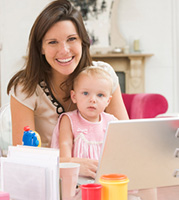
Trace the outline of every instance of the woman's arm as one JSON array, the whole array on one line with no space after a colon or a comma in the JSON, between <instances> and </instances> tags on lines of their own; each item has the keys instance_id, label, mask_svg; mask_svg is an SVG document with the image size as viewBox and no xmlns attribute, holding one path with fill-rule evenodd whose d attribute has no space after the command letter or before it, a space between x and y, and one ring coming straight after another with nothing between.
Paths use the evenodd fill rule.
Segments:
<instances>
[{"instance_id":1,"label":"woman's arm","mask_svg":"<svg viewBox=\"0 0 179 200\"><path fill-rule=\"evenodd\" d=\"M118 86L114 92L112 96L112 98L107 108L106 107L106 112L112 114L117 118L120 120L127 120L129 119L126 108L125 107L122 97L121 90L120 91L120 87L118 84Z\"/></svg>"},{"instance_id":2,"label":"woman's arm","mask_svg":"<svg viewBox=\"0 0 179 200\"><path fill-rule=\"evenodd\" d=\"M20 145L22 144L22 140L24 128L25 126L29 126L32 130L35 130L34 116L34 112L30 109L24 105L22 104L18 101L12 96L11 95L10 102L11 109L12 127L12 137L13 145Z\"/></svg>"},{"instance_id":3,"label":"woman's arm","mask_svg":"<svg viewBox=\"0 0 179 200\"><path fill-rule=\"evenodd\" d=\"M82 176L88 176L94 178L95 178L98 164L98 161L96 160L89 159L85 158L82 158L72 157L73 139L73 135L71 127L71 124L69 119L68 116L64 115L63 115L60 121L59 130L59 140L60 158L60 162L75 162L80 164L80 173L78 173Z\"/></svg>"}]
</instances>

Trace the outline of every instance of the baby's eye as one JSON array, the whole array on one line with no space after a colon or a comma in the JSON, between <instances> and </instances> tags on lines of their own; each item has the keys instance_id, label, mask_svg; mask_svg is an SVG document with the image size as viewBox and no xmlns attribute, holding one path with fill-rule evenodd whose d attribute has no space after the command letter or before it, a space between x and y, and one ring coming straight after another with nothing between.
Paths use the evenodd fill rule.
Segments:
<instances>
[{"instance_id":1,"label":"baby's eye","mask_svg":"<svg viewBox=\"0 0 179 200\"><path fill-rule=\"evenodd\" d=\"M83 93L85 96L88 95L88 92L83 92Z\"/></svg>"},{"instance_id":2,"label":"baby's eye","mask_svg":"<svg viewBox=\"0 0 179 200\"><path fill-rule=\"evenodd\" d=\"M104 95L101 93L96 96L100 97L103 97Z\"/></svg>"}]
</instances>

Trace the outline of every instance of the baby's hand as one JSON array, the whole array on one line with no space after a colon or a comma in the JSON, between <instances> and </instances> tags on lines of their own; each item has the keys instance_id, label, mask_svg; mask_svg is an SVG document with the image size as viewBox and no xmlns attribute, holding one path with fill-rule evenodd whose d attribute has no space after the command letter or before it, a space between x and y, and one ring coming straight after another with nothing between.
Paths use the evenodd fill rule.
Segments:
<instances>
[{"instance_id":1,"label":"baby's hand","mask_svg":"<svg viewBox=\"0 0 179 200\"><path fill-rule=\"evenodd\" d=\"M96 160L88 159L84 158L79 162L80 164L80 171L79 175L84 176L91 177L95 179L96 175L96 173L98 165L98 161Z\"/></svg>"},{"instance_id":2,"label":"baby's hand","mask_svg":"<svg viewBox=\"0 0 179 200\"><path fill-rule=\"evenodd\" d=\"M80 170L79 175L82 176L90 177L94 179L95 179L96 175L96 173L98 165L98 161L96 160L94 160L86 158L69 157L61 157L60 160L60 162L72 162L79 163L80 165Z\"/></svg>"}]
</instances>

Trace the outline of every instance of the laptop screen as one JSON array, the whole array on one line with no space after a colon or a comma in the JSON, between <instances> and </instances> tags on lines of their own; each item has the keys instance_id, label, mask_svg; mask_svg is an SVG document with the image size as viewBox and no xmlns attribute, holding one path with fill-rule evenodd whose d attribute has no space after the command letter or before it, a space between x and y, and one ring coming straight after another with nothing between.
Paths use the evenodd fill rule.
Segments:
<instances>
[{"instance_id":1,"label":"laptop screen","mask_svg":"<svg viewBox=\"0 0 179 200\"><path fill-rule=\"evenodd\" d=\"M128 186L129 190L136 189L143 189L156 187L165 186L179 185L179 171L177 175L177 169L179 169L179 157L176 152L177 148L179 148L179 134L177 131L179 127L179 118L154 118L150 119L130 120L111 122L109 122L99 164L97 175L95 182L99 183L100 175L114 173L125 174L129 178L129 182Z\"/></svg>"}]
</instances>

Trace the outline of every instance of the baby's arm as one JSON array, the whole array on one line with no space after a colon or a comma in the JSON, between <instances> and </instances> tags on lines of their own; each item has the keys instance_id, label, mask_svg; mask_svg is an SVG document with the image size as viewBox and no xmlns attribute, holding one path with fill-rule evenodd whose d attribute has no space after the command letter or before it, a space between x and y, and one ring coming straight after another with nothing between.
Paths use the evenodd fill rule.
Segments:
<instances>
[{"instance_id":1,"label":"baby's arm","mask_svg":"<svg viewBox=\"0 0 179 200\"><path fill-rule=\"evenodd\" d=\"M99 161L86 158L82 158L72 157L73 141L73 134L72 132L70 120L67 115L64 114L61 118L59 126L59 139L60 157L60 162L72 162L79 163L80 165L80 172L79 174L83 176L88 176L94 178L95 178L96 174L97 166L98 166L98 162Z\"/></svg>"},{"instance_id":2,"label":"baby's arm","mask_svg":"<svg viewBox=\"0 0 179 200\"><path fill-rule=\"evenodd\" d=\"M59 143L60 153L60 157L72 157L73 140L73 134L72 132L70 120L68 116L67 115L63 115L60 121L59 128Z\"/></svg>"}]
</instances>

